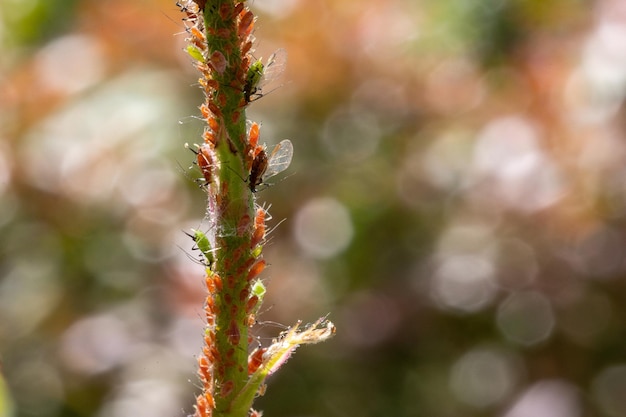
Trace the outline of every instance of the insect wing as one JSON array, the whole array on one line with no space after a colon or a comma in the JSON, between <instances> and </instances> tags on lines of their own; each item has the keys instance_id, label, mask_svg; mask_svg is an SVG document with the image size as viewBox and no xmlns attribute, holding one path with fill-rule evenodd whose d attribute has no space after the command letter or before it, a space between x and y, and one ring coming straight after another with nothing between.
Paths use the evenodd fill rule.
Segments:
<instances>
[{"instance_id":1,"label":"insect wing","mask_svg":"<svg viewBox=\"0 0 626 417\"><path fill-rule=\"evenodd\" d=\"M293 154L293 146L290 140L286 139L275 146L269 158L267 168L263 176L264 180L280 173L287 169L291 162Z\"/></svg>"},{"instance_id":2,"label":"insect wing","mask_svg":"<svg viewBox=\"0 0 626 417\"><path fill-rule=\"evenodd\" d=\"M262 80L258 83L258 87L260 87L278 79L283 74L286 67L287 61L287 52L284 48L280 48L273 53L269 58L268 61L263 70L263 76Z\"/></svg>"}]
</instances>

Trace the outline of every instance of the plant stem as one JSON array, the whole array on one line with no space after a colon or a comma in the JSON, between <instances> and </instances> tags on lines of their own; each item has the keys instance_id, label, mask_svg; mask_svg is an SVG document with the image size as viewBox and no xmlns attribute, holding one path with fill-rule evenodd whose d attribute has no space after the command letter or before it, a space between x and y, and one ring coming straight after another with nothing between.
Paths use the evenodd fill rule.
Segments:
<instances>
[{"instance_id":1,"label":"plant stem","mask_svg":"<svg viewBox=\"0 0 626 417\"><path fill-rule=\"evenodd\" d=\"M294 326L270 347L259 349L248 355L248 329L253 323L266 289L258 277L265 267L262 252L265 236L266 210L256 206L254 193L268 167L268 160L264 145L258 144L259 126L253 123L247 133L245 110L263 75L263 65L251 57L255 17L242 1L224 0L186 0L178 5L186 15L185 21L189 33L187 50L201 74L199 83L205 94L205 102L199 107L206 124L202 144L197 146L197 163L202 173L207 197L207 214L211 226L208 232L194 231L193 238L205 257L207 294L205 305L206 324L203 351L198 360L203 391L196 399L196 417L241 417L259 414L249 408L265 379L282 364L299 344L319 342L335 334L333 324L322 319L301 332L299 325ZM291 142L281 163L284 170L291 160Z\"/></svg>"}]
</instances>

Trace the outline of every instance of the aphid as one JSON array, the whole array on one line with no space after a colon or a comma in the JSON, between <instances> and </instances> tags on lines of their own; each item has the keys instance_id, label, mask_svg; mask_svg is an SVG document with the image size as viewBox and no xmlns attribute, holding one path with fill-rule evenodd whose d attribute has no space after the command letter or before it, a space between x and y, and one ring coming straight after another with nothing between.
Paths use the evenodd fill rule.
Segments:
<instances>
[{"instance_id":1,"label":"aphid","mask_svg":"<svg viewBox=\"0 0 626 417\"><path fill-rule=\"evenodd\" d=\"M287 54L286 50L281 48L274 52L269 58L265 66L260 59L251 64L246 75L244 90L244 96L246 104L260 98L264 95L261 90L263 86L279 78L283 73L286 67L287 58Z\"/></svg>"},{"instance_id":2,"label":"aphid","mask_svg":"<svg viewBox=\"0 0 626 417\"><path fill-rule=\"evenodd\" d=\"M215 156L214 152L209 145L202 145L198 147L197 158L197 163L202 173L207 185L212 183L214 180L214 173L217 165Z\"/></svg>"},{"instance_id":3,"label":"aphid","mask_svg":"<svg viewBox=\"0 0 626 417\"><path fill-rule=\"evenodd\" d=\"M293 154L293 146L290 140L286 139L276 145L268 159L266 152L263 150L254 158L250 172L249 183L250 191L257 192L257 187L268 179L286 170L289 166L291 162Z\"/></svg>"},{"instance_id":4,"label":"aphid","mask_svg":"<svg viewBox=\"0 0 626 417\"><path fill-rule=\"evenodd\" d=\"M197 46L191 44L186 47L186 51L191 57L197 61L204 62L205 60L204 56L202 52Z\"/></svg>"},{"instance_id":5,"label":"aphid","mask_svg":"<svg viewBox=\"0 0 626 417\"><path fill-rule=\"evenodd\" d=\"M206 258L206 259L210 266L215 260L214 254L211 245L209 238L201 231L192 229L193 234L193 238L198 248Z\"/></svg>"},{"instance_id":6,"label":"aphid","mask_svg":"<svg viewBox=\"0 0 626 417\"><path fill-rule=\"evenodd\" d=\"M255 18L253 13L248 9L240 18L238 26L238 36L242 39L246 37L251 33L254 26L254 22Z\"/></svg>"},{"instance_id":7,"label":"aphid","mask_svg":"<svg viewBox=\"0 0 626 417\"><path fill-rule=\"evenodd\" d=\"M253 193L257 191L255 188L263 182L263 176L268 167L268 159L266 154L263 149L254 159L252 165L249 178L249 185L250 189Z\"/></svg>"},{"instance_id":8,"label":"aphid","mask_svg":"<svg viewBox=\"0 0 626 417\"><path fill-rule=\"evenodd\" d=\"M231 394L234 388L234 382L229 380L230 381L226 381L221 387L220 390L220 394L222 397L226 397Z\"/></svg>"},{"instance_id":9,"label":"aphid","mask_svg":"<svg viewBox=\"0 0 626 417\"><path fill-rule=\"evenodd\" d=\"M259 138L259 134L260 128L259 124L255 123L256 122L251 122L248 134L248 139L249 145L253 148L257 146Z\"/></svg>"},{"instance_id":10,"label":"aphid","mask_svg":"<svg viewBox=\"0 0 626 417\"><path fill-rule=\"evenodd\" d=\"M246 278L248 282L255 278L265 269L266 265L266 264L265 260L261 259L254 264L248 273L248 274Z\"/></svg>"},{"instance_id":11,"label":"aphid","mask_svg":"<svg viewBox=\"0 0 626 417\"><path fill-rule=\"evenodd\" d=\"M263 355L267 348L257 348L249 355L248 362L248 375L253 374L262 365L263 361Z\"/></svg>"},{"instance_id":12,"label":"aphid","mask_svg":"<svg viewBox=\"0 0 626 417\"><path fill-rule=\"evenodd\" d=\"M240 336L241 336L239 328L236 321L232 320L230 323L226 333L226 336L228 341L231 345L236 346L239 344L240 340Z\"/></svg>"}]
</instances>

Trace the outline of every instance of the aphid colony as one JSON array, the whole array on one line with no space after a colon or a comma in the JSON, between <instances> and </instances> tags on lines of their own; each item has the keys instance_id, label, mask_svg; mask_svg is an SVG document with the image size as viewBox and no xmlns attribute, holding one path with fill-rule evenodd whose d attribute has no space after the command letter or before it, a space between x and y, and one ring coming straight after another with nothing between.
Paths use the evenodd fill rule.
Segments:
<instances>
[{"instance_id":1,"label":"aphid colony","mask_svg":"<svg viewBox=\"0 0 626 417\"><path fill-rule=\"evenodd\" d=\"M265 377L281 366L299 345L322 341L334 334L334 326L324 319L302 328L299 322L267 346L250 351L249 328L253 326L265 294L265 286L259 277L267 265L261 253L267 236L266 222L270 217L265 208L256 205L254 194L273 177L288 169L293 155L293 145L289 139L282 140L269 152L264 144L260 143L260 125L245 121L246 106L272 91L267 88L284 72L287 56L285 49L279 49L265 61L253 57L253 32L255 17L242 1L229 2L198 0L180 0L177 4L185 15L184 20L188 37L186 51L201 75L198 81L206 100L199 108L205 124L202 143L191 148L200 173L199 182L208 195L207 216L211 225L208 233L193 229L190 235L206 269L205 282L208 292L204 307L206 323L202 353L198 358L198 373L202 386L202 393L196 397L194 417L211 417L216 410L222 416L230 409L249 408L255 396L263 391ZM246 367L241 352L248 353ZM256 416L261 414L251 409L248 415Z\"/></svg>"},{"instance_id":2,"label":"aphid colony","mask_svg":"<svg viewBox=\"0 0 626 417\"><path fill-rule=\"evenodd\" d=\"M216 157L213 151L218 142L224 135L222 129L223 113L215 102L222 97L217 92L220 86L214 74L222 75L228 65L225 55L218 51L209 52L205 33L205 27L201 12L207 1L195 0L176 3L186 15L185 22L188 34L186 51L193 59L196 67L203 76L198 81L208 100L200 106L202 117L208 123L204 135L204 144L196 146L197 164L202 174L206 187L213 183L218 166ZM242 108L251 102L264 96L263 89L282 75L286 67L287 53L283 48L279 49L270 56L265 65L261 58L250 63L250 56L254 39L252 32L255 20L253 14L240 2L230 10L226 7L218 12L223 17L227 17L229 13L237 16L237 33L243 57L241 66L248 69L240 77L243 95ZM259 125L253 122L247 133L247 142L245 148L245 158L248 175L246 180L252 192L256 192L259 185L266 184L267 179L286 170L290 164L293 153L293 144L288 140L280 141L268 157L265 146L258 145L259 133ZM222 29L215 32L225 38L230 35ZM230 138L225 138L231 146ZM238 88L235 84L229 88Z\"/></svg>"}]
</instances>

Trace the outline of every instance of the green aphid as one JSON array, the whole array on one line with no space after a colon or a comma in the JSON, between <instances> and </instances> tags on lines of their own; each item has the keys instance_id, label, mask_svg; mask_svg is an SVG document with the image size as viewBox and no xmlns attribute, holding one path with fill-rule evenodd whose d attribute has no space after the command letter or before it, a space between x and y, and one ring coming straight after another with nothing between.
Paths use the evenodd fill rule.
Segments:
<instances>
[{"instance_id":1,"label":"green aphid","mask_svg":"<svg viewBox=\"0 0 626 417\"><path fill-rule=\"evenodd\" d=\"M262 300L266 292L266 288L262 281L260 280L256 280L253 284L251 289L251 293L259 298L259 300Z\"/></svg>"},{"instance_id":2,"label":"green aphid","mask_svg":"<svg viewBox=\"0 0 626 417\"><path fill-rule=\"evenodd\" d=\"M263 248L263 245L258 245L258 246L254 248L251 252L251 256L254 258L256 258L260 256L262 252Z\"/></svg>"},{"instance_id":3,"label":"green aphid","mask_svg":"<svg viewBox=\"0 0 626 417\"><path fill-rule=\"evenodd\" d=\"M276 51L272 54L264 65L260 59L251 64L246 75L245 83L243 91L246 104L263 96L262 90L274 81L281 77L286 67L287 58L287 54L286 50L281 48Z\"/></svg>"},{"instance_id":4,"label":"green aphid","mask_svg":"<svg viewBox=\"0 0 626 417\"><path fill-rule=\"evenodd\" d=\"M193 234L192 237L198 249L201 251L205 258L209 267L215 262L215 258L211 246L210 242L207 236L202 232L198 230L192 229Z\"/></svg>"},{"instance_id":5,"label":"green aphid","mask_svg":"<svg viewBox=\"0 0 626 417\"><path fill-rule=\"evenodd\" d=\"M250 65L246 77L244 89L244 95L246 103L250 102L253 95L257 93L259 85L263 77L264 71L264 65L260 59Z\"/></svg>"},{"instance_id":6,"label":"green aphid","mask_svg":"<svg viewBox=\"0 0 626 417\"><path fill-rule=\"evenodd\" d=\"M248 312L256 316L261 306L266 292L266 288L261 280L257 280L252 284L251 293L251 297L256 296L257 300L252 310Z\"/></svg>"},{"instance_id":7,"label":"green aphid","mask_svg":"<svg viewBox=\"0 0 626 417\"><path fill-rule=\"evenodd\" d=\"M205 58L203 54L200 49L193 45L187 45L186 50L187 53L194 59L201 62L205 62Z\"/></svg>"}]
</instances>

